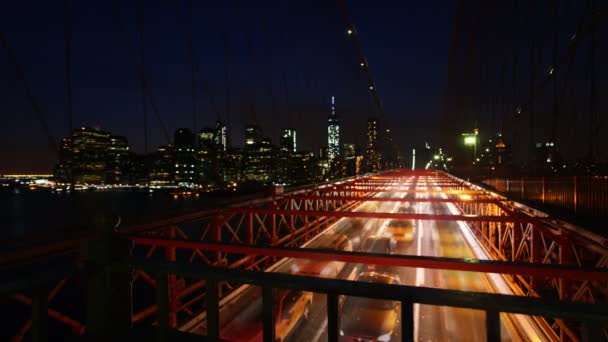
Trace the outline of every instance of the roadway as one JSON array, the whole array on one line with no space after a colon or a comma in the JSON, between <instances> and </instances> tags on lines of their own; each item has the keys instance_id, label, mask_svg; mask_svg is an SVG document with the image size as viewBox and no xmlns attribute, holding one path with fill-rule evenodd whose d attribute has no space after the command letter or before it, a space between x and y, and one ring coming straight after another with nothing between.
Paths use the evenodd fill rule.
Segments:
<instances>
[{"instance_id":1,"label":"roadway","mask_svg":"<svg viewBox=\"0 0 608 342\"><path fill-rule=\"evenodd\" d=\"M416 341L485 341L485 313L481 311L415 304L414 309L414 332ZM472 241L466 234L466 225L453 221L417 221L413 241L395 243L392 253L406 255L437 256L464 258L474 258L478 257L471 247ZM220 337L231 341L262 341L261 309L261 292L259 288L246 287L226 299L220 311ZM482 292L495 292L496 285L486 275L472 272L453 271L400 267L380 270L398 275L402 284ZM365 241L374 236L384 236L388 220L373 219L343 218L307 244L305 247L317 248L327 234L344 234L351 240L353 250L370 252ZM327 323L325 294L314 294L307 319L301 320L297 327L287 337L286 341L327 341ZM522 329L519 321L506 315L501 315L501 334L503 341L536 340L535 332L527 326ZM433 202L413 202L409 211L422 214L450 214L455 212L451 204ZM406 205L395 202L365 202L356 211L394 212ZM301 273L305 260L283 259L268 271L291 273ZM412 178L394 186L421 190L439 189L431 184L424 177ZM345 279L354 279L363 271L364 265L356 264L346 264L336 276ZM385 192L378 196L413 196L420 198L443 195L439 194L413 193L409 194ZM205 324L203 319L199 324L192 326L187 330L205 335ZM401 341L399 323L391 341ZM533 336L521 336L522 330Z\"/></svg>"}]
</instances>

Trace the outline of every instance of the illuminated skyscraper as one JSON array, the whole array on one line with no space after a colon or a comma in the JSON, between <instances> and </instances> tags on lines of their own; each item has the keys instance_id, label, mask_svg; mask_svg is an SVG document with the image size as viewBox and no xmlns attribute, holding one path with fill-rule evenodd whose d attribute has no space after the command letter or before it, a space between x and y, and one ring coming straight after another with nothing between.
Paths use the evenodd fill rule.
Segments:
<instances>
[{"instance_id":1,"label":"illuminated skyscraper","mask_svg":"<svg viewBox=\"0 0 608 342\"><path fill-rule=\"evenodd\" d=\"M196 157L195 150L195 135L187 128L180 128L175 131L174 138L174 143L175 165L174 172L177 185L184 186L190 186L194 184L196 179L195 172Z\"/></svg>"},{"instance_id":2,"label":"illuminated skyscraper","mask_svg":"<svg viewBox=\"0 0 608 342\"><path fill-rule=\"evenodd\" d=\"M246 125L245 136L245 145L243 149L242 164L243 162L243 176L246 181L252 181L262 183L266 183L270 181L272 166L273 147L269 138L264 138L260 127L255 124Z\"/></svg>"},{"instance_id":3,"label":"illuminated skyscraper","mask_svg":"<svg viewBox=\"0 0 608 342\"><path fill-rule=\"evenodd\" d=\"M229 146L228 145L228 139L227 126L224 124L219 120L216 123L215 134L215 138L214 136L215 143L218 148L218 152L223 153L221 152L226 152Z\"/></svg>"},{"instance_id":4,"label":"illuminated skyscraper","mask_svg":"<svg viewBox=\"0 0 608 342\"><path fill-rule=\"evenodd\" d=\"M339 119L335 112L335 99L333 95L331 98L331 113L328 120L328 159L330 162L340 155L340 130Z\"/></svg>"},{"instance_id":5,"label":"illuminated skyscraper","mask_svg":"<svg viewBox=\"0 0 608 342\"><path fill-rule=\"evenodd\" d=\"M292 128L287 128L289 129L284 129L283 132L281 139L281 149L282 151L291 152L296 152L297 147L296 142L296 130Z\"/></svg>"},{"instance_id":6,"label":"illuminated skyscraper","mask_svg":"<svg viewBox=\"0 0 608 342\"><path fill-rule=\"evenodd\" d=\"M380 148L379 143L380 127L379 120L375 118L369 118L367 125L367 145L365 158L366 160L366 172L377 172L380 168Z\"/></svg>"},{"instance_id":7,"label":"illuminated skyscraper","mask_svg":"<svg viewBox=\"0 0 608 342\"><path fill-rule=\"evenodd\" d=\"M113 135L111 133L88 127L82 127L73 131L70 137L63 139L60 152L60 157L55 172L58 181L63 182L98 184L106 183L111 184L126 184L129 180L128 170L130 166L130 153L127 138Z\"/></svg>"}]
</instances>

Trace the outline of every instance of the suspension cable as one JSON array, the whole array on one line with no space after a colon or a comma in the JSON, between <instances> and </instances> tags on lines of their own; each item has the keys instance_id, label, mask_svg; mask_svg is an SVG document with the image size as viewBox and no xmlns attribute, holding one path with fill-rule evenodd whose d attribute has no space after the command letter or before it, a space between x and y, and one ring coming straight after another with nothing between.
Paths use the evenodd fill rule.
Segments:
<instances>
[{"instance_id":1,"label":"suspension cable","mask_svg":"<svg viewBox=\"0 0 608 342\"><path fill-rule=\"evenodd\" d=\"M13 65L18 80L23 87L25 94L27 100L31 106L35 117L41 126L47 139L48 145L55 155L59 153L55 139L51 132L37 100L32 91L31 86L27 80L25 75L21 67L18 62L17 58L4 33L0 31L0 43L4 48L7 54L9 60Z\"/></svg>"}]
</instances>

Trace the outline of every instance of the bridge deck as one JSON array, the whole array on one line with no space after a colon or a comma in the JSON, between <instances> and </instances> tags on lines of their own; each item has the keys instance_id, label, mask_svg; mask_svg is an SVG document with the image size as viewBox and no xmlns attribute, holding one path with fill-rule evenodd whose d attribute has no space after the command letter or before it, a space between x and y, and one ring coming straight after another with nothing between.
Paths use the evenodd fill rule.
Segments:
<instances>
[{"instance_id":1,"label":"bridge deck","mask_svg":"<svg viewBox=\"0 0 608 342\"><path fill-rule=\"evenodd\" d=\"M452 221L418 220L412 241L398 242L392 254L407 255L464 258L488 258L463 223ZM471 340L485 340L485 315L484 311L415 304L414 309L414 332L416 341L437 340L459 340L466 336ZM416 188L418 191L406 191L392 192L389 187L372 199L379 200L380 205L371 201L365 202L355 210L361 212L396 212L400 206L412 207L412 213L434 215L453 215L458 213L455 208L446 203L445 195L435 183L423 177L417 179L413 177L395 183L394 187ZM233 341L262 341L262 311L261 288L249 287L223 304L220 313L220 337ZM487 275L472 272L395 267L382 270L398 275L403 284L468 291L513 294L501 278L496 285ZM371 245L366 245L364 241L372 236L388 235L386 227L390 220L345 217L318 235L345 234L352 241L356 241L353 250L363 252L373 252ZM315 341L327 341L327 308L325 295L315 294L309 317L290 334L286 341L300 341L304 339ZM530 318L503 315L501 326L503 341L520 340L522 335L531 340L539 339L541 335ZM275 272L298 274L304 259L285 258L279 261L270 271ZM362 264L346 263L336 278L353 280L366 266ZM184 327L185 331L206 335L204 315L196 324L189 324ZM311 248L320 247L314 239L305 246ZM365 230L357 230L355 221L363 222ZM395 331L396 340L400 340L400 330Z\"/></svg>"}]
</instances>

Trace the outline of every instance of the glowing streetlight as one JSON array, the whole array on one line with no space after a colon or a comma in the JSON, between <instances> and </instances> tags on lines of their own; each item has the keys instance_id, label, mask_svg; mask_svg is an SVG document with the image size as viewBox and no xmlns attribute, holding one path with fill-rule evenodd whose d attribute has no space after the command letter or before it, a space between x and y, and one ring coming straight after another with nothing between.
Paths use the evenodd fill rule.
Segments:
<instances>
[{"instance_id":1,"label":"glowing streetlight","mask_svg":"<svg viewBox=\"0 0 608 342\"><path fill-rule=\"evenodd\" d=\"M464 145L467 146L473 147L473 158L474 160L477 156L477 147L478 133L478 129L476 128L473 133L463 133L462 135L464 139Z\"/></svg>"},{"instance_id":2,"label":"glowing streetlight","mask_svg":"<svg viewBox=\"0 0 608 342\"><path fill-rule=\"evenodd\" d=\"M472 200L472 196L469 194L463 194L459 196L461 200L465 201L469 201Z\"/></svg>"}]
</instances>

